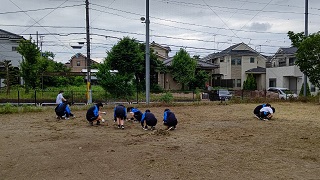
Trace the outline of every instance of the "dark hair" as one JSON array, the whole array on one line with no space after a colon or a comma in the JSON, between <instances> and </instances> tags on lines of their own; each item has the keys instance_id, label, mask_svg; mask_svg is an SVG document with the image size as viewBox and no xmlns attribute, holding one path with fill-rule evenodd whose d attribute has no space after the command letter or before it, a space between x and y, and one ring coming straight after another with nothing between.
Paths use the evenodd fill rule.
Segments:
<instances>
[{"instance_id":1,"label":"dark hair","mask_svg":"<svg viewBox=\"0 0 320 180\"><path fill-rule=\"evenodd\" d=\"M169 111L171 110L169 109L165 109L164 112Z\"/></svg>"},{"instance_id":2,"label":"dark hair","mask_svg":"<svg viewBox=\"0 0 320 180\"><path fill-rule=\"evenodd\" d=\"M266 106L271 107L271 104L267 103Z\"/></svg>"},{"instance_id":3,"label":"dark hair","mask_svg":"<svg viewBox=\"0 0 320 180\"><path fill-rule=\"evenodd\" d=\"M65 91L61 90L60 89L59 94L64 92Z\"/></svg>"},{"instance_id":4,"label":"dark hair","mask_svg":"<svg viewBox=\"0 0 320 180\"><path fill-rule=\"evenodd\" d=\"M103 104L100 102L96 104L96 106L101 107L103 107Z\"/></svg>"},{"instance_id":5,"label":"dark hair","mask_svg":"<svg viewBox=\"0 0 320 180\"><path fill-rule=\"evenodd\" d=\"M132 107L128 107L127 110L127 112L129 112L134 108Z\"/></svg>"},{"instance_id":6,"label":"dark hair","mask_svg":"<svg viewBox=\"0 0 320 180\"><path fill-rule=\"evenodd\" d=\"M274 111L272 112L275 113L275 108L273 107L270 108Z\"/></svg>"},{"instance_id":7,"label":"dark hair","mask_svg":"<svg viewBox=\"0 0 320 180\"><path fill-rule=\"evenodd\" d=\"M151 112L148 108L145 112Z\"/></svg>"}]
</instances>

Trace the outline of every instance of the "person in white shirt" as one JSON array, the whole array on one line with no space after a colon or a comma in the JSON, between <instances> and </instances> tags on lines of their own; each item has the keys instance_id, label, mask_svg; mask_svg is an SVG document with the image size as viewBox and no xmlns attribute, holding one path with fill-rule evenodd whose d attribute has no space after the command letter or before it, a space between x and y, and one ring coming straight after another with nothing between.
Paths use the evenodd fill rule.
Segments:
<instances>
[{"instance_id":1,"label":"person in white shirt","mask_svg":"<svg viewBox=\"0 0 320 180\"><path fill-rule=\"evenodd\" d=\"M272 117L274 112L270 105L268 103L266 106L261 108L260 111L260 112L259 116L261 120L270 120Z\"/></svg>"},{"instance_id":2,"label":"person in white shirt","mask_svg":"<svg viewBox=\"0 0 320 180\"><path fill-rule=\"evenodd\" d=\"M67 101L63 96L64 91L60 90L62 91L59 91L59 93L56 98L56 104L59 104L63 102Z\"/></svg>"}]
</instances>

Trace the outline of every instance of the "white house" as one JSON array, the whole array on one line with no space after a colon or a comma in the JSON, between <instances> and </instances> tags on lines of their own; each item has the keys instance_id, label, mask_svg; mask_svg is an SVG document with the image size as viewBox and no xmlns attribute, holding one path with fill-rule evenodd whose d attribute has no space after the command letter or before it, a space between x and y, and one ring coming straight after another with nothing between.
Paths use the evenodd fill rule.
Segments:
<instances>
[{"instance_id":1,"label":"white house","mask_svg":"<svg viewBox=\"0 0 320 180\"><path fill-rule=\"evenodd\" d=\"M13 67L18 67L20 66L20 62L22 62L22 57L17 51L18 45L19 47L19 41L24 38L23 37L15 34L13 33L8 32L4 30L0 29L0 62L3 62L8 59ZM5 86L3 83L4 79L0 79L0 87L4 87Z\"/></svg>"},{"instance_id":2,"label":"white house","mask_svg":"<svg viewBox=\"0 0 320 180\"><path fill-rule=\"evenodd\" d=\"M303 74L300 70L298 66L294 65L296 60L295 54L298 48L292 47L288 48L279 48L278 50L272 58L270 62L271 63L271 67L266 69L266 74L267 88L272 87L282 87L287 88L293 92L299 94L300 91L302 87L303 81ZM318 89L308 81L311 93L314 94L318 91Z\"/></svg>"}]
</instances>

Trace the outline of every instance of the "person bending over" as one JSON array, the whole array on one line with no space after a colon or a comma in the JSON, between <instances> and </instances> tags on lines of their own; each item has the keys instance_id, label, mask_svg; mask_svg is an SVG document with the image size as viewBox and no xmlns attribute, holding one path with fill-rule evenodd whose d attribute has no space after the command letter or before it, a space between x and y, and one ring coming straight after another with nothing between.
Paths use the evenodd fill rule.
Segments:
<instances>
[{"instance_id":1,"label":"person bending over","mask_svg":"<svg viewBox=\"0 0 320 180\"><path fill-rule=\"evenodd\" d=\"M96 125L100 125L100 121L104 122L106 121L102 118L101 114L106 114L106 112L101 112L100 110L103 106L104 105L100 102L98 103L93 106L89 108L86 114L86 118L91 126L93 126L93 123L96 121L97 122Z\"/></svg>"},{"instance_id":2,"label":"person bending over","mask_svg":"<svg viewBox=\"0 0 320 180\"><path fill-rule=\"evenodd\" d=\"M176 129L176 126L178 122L176 116L175 118L175 114L168 109L166 109L164 110L163 123L166 127L167 126L168 129L166 130L172 130Z\"/></svg>"},{"instance_id":3,"label":"person bending over","mask_svg":"<svg viewBox=\"0 0 320 180\"><path fill-rule=\"evenodd\" d=\"M144 130L148 130L148 126L151 126L151 130L154 130L157 123L157 120L153 113L150 113L152 112L148 109L149 110L146 110L144 114L143 113L140 123L141 121L141 125Z\"/></svg>"}]
</instances>

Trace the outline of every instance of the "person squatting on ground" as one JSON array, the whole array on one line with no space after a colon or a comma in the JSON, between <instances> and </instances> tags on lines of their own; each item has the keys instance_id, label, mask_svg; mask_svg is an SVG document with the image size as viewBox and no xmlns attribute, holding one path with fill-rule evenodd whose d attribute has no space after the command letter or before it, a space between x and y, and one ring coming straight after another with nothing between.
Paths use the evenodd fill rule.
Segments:
<instances>
[{"instance_id":1,"label":"person squatting on ground","mask_svg":"<svg viewBox=\"0 0 320 180\"><path fill-rule=\"evenodd\" d=\"M67 101L63 96L64 91L60 90L59 93L56 98L56 104L58 104L58 105L63 102Z\"/></svg>"},{"instance_id":2,"label":"person squatting on ground","mask_svg":"<svg viewBox=\"0 0 320 180\"><path fill-rule=\"evenodd\" d=\"M126 107L123 105L121 104L117 106L114 109L114 118L116 119L118 126L119 130L120 128L123 129L124 129L124 121L127 117L126 111Z\"/></svg>"},{"instance_id":3,"label":"person squatting on ground","mask_svg":"<svg viewBox=\"0 0 320 180\"><path fill-rule=\"evenodd\" d=\"M259 116L261 120L270 120L272 117L274 112L273 109L272 109L270 104L266 104L266 106L261 108L260 111Z\"/></svg>"},{"instance_id":4,"label":"person squatting on ground","mask_svg":"<svg viewBox=\"0 0 320 180\"><path fill-rule=\"evenodd\" d=\"M132 107L128 107L127 110L128 113L129 111L130 117L129 116L130 120L134 120L140 122L142 117L142 113L143 114L139 109Z\"/></svg>"},{"instance_id":5,"label":"person squatting on ground","mask_svg":"<svg viewBox=\"0 0 320 180\"><path fill-rule=\"evenodd\" d=\"M178 122L176 116L175 118L175 114L168 109L165 109L164 112L163 120L163 124L169 128L166 130L172 130L176 129L176 126Z\"/></svg>"},{"instance_id":6,"label":"person squatting on ground","mask_svg":"<svg viewBox=\"0 0 320 180\"><path fill-rule=\"evenodd\" d=\"M148 130L148 126L151 126L151 130L154 130L157 123L157 120L153 113L150 113L152 112L148 109L147 109L144 114L143 114L140 122L142 127L144 130Z\"/></svg>"},{"instance_id":7,"label":"person squatting on ground","mask_svg":"<svg viewBox=\"0 0 320 180\"><path fill-rule=\"evenodd\" d=\"M95 121L97 122L96 125L100 125L100 119L103 123L104 122L106 121L102 118L101 114L106 114L106 112L101 112L100 109L104 105L100 102L98 103L93 106L89 108L86 114L86 118L91 126L93 126L93 122Z\"/></svg>"},{"instance_id":8,"label":"person squatting on ground","mask_svg":"<svg viewBox=\"0 0 320 180\"><path fill-rule=\"evenodd\" d=\"M260 110L264 107L268 106L269 108L270 106L273 111L274 114L275 112L275 108L271 106L271 104L266 103L268 104L263 104L259 105L255 108L253 112L256 118L257 117L259 119L261 119L260 114ZM271 119L271 118L272 117L268 118Z\"/></svg>"},{"instance_id":9,"label":"person squatting on ground","mask_svg":"<svg viewBox=\"0 0 320 180\"><path fill-rule=\"evenodd\" d=\"M71 106L71 103L66 101L63 102L56 106L55 110L57 117L57 119L63 119L61 118L69 119L70 116L73 117L75 116L72 114L69 106Z\"/></svg>"}]
</instances>

